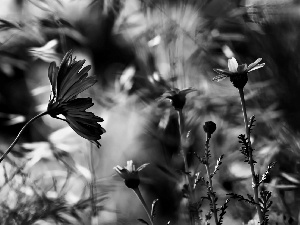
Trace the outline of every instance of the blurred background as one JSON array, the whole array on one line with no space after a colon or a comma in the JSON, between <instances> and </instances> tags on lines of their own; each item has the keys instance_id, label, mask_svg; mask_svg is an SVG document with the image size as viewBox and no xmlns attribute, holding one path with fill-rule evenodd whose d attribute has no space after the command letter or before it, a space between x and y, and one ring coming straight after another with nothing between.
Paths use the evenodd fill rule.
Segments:
<instances>
[{"instance_id":1,"label":"blurred background","mask_svg":"<svg viewBox=\"0 0 300 225\"><path fill-rule=\"evenodd\" d=\"M260 57L266 65L261 69L249 74L249 81L245 88L245 95L249 116L254 115L257 121L251 137L255 152L257 170L262 174L272 160L278 163L263 187L273 192L273 205L270 214L270 224L299 224L300 149L300 100L300 1L296 0L73 0L0 0L0 151L4 153L28 119L47 109L51 91L48 76L49 63L53 61L59 64L64 54L72 48L77 59L86 59L85 65L93 65L89 74L97 76L98 82L81 96L92 96L95 105L90 110L105 120L101 124L107 131L102 137L100 150L78 135L62 121L46 116L38 120L29 127L8 157L0 166L0 224L82 224L89 225L106 224L141 224L137 219L148 219L139 202L134 194L114 172L113 167L117 165L125 166L127 160L133 160L137 166L150 163L140 174L141 180L140 189L150 207L154 199L158 199L156 224L185 224L185 213L182 175L177 171L184 168L180 153L177 115L169 101L156 101L169 88L197 88L196 92L187 95L187 101L183 111L186 124L184 133L190 135L186 144L188 165L192 175L198 172L205 174L205 170L191 152L203 155L205 136L202 127L205 121L212 120L217 124L217 130L211 139L212 167L221 154L225 154L222 168L214 178L214 182L220 205L224 204L226 193L251 194L251 173L239 150L238 135L244 133L243 119L238 92L227 79L219 83L211 81L215 74L213 68L227 68L228 58L235 57L240 64L245 63L250 64ZM256 217L254 208L244 203L231 201L223 224L246 224ZM206 190L200 185L197 189L197 197L205 196ZM209 209L209 204L201 207L203 216Z\"/></svg>"}]
</instances>

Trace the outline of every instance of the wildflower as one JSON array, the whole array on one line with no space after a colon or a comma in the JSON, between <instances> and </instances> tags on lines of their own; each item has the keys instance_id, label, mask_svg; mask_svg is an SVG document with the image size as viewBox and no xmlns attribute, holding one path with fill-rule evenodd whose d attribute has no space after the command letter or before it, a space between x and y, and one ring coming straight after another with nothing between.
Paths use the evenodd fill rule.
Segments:
<instances>
[{"instance_id":1,"label":"wildflower","mask_svg":"<svg viewBox=\"0 0 300 225\"><path fill-rule=\"evenodd\" d=\"M207 133L207 137L210 138L211 138L211 134L213 134L215 132L216 128L216 124L212 121L207 121L203 126L204 131Z\"/></svg>"},{"instance_id":2,"label":"wildflower","mask_svg":"<svg viewBox=\"0 0 300 225\"><path fill-rule=\"evenodd\" d=\"M176 89L178 88L174 88L164 93L159 99L160 100L162 100L167 98L171 100L172 100L172 104L176 111L182 110L186 102L186 96L188 93L196 91L196 90L192 88L187 88L182 90Z\"/></svg>"},{"instance_id":3,"label":"wildflower","mask_svg":"<svg viewBox=\"0 0 300 225\"><path fill-rule=\"evenodd\" d=\"M52 63L50 62L54 61L58 61L59 59L59 55L56 51L56 49L58 45L58 41L57 39L53 39L45 44L44 46L40 47L33 47L28 50L31 56L32 55L35 59L39 59L38 58L46 62Z\"/></svg>"},{"instance_id":4,"label":"wildflower","mask_svg":"<svg viewBox=\"0 0 300 225\"><path fill-rule=\"evenodd\" d=\"M134 165L132 160L128 161L127 162L127 166L122 168L121 166L117 165L117 166L113 168L125 181L125 185L129 188L134 189L138 188L140 181L139 177L138 172L145 168L149 163L144 164L139 167L140 168L135 169L135 165Z\"/></svg>"},{"instance_id":5,"label":"wildflower","mask_svg":"<svg viewBox=\"0 0 300 225\"><path fill-rule=\"evenodd\" d=\"M92 99L90 98L78 98L76 96L96 83L96 76L88 76L88 71L90 70L91 66L82 67L86 60L81 60L77 61L76 58L72 58L72 51L69 51L64 57L59 67L56 67L56 63L52 62L49 67L48 72L49 79L52 87L52 93L53 95L49 102L47 112L52 117L66 121L75 132L82 137L91 141L99 147L101 145L98 141L101 137L101 136L105 131L98 122L102 122L104 120L90 112L86 112L87 109L93 106ZM64 119L57 117L61 114L66 118Z\"/></svg>"},{"instance_id":6,"label":"wildflower","mask_svg":"<svg viewBox=\"0 0 300 225\"><path fill-rule=\"evenodd\" d=\"M229 77L234 86L239 89L243 89L246 84L248 80L248 73L260 68L261 68L265 65L264 63L260 64L257 64L263 59L261 58L257 59L256 61L247 66L247 64L238 65L237 61L233 56L232 58L228 60L228 69L230 70L214 69L214 71L221 75L219 75L213 78L213 81L220 81L226 78L227 77Z\"/></svg>"}]
</instances>

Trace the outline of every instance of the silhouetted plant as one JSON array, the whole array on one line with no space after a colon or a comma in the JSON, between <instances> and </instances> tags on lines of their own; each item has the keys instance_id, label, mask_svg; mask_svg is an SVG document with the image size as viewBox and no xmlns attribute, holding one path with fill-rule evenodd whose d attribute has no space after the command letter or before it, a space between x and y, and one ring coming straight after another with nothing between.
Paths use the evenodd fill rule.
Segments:
<instances>
[{"instance_id":1,"label":"silhouetted plant","mask_svg":"<svg viewBox=\"0 0 300 225\"><path fill-rule=\"evenodd\" d=\"M76 61L76 59L72 57L72 51L70 50L64 57L61 63L60 67L56 67L55 62L52 62L49 67L48 72L49 79L52 87L52 96L49 102L47 110L29 120L23 127L13 142L1 157L0 162L5 158L16 144L26 127L37 119L47 114L54 118L66 121L73 130L79 135L95 144L99 147L101 145L98 141L101 137L101 136L105 131L98 122L103 122L102 118L94 115L92 112L86 112L87 109L93 106L92 99L90 98L77 98L78 94L89 88L95 84L96 80L95 76L88 76L88 71L90 70L91 66L82 67L85 62L85 60ZM62 114L65 118L57 117Z\"/></svg>"},{"instance_id":2,"label":"silhouetted plant","mask_svg":"<svg viewBox=\"0 0 300 225\"><path fill-rule=\"evenodd\" d=\"M262 180L259 180L259 174L255 172L255 163L257 163L253 158L253 149L251 144L250 135L255 122L255 118L253 115L248 122L246 106L244 95L244 87L247 83L248 79L248 73L252 71L263 67L266 64L257 64L262 60L261 57L247 67L247 64L238 65L238 64L235 58L228 59L228 66L229 70L214 69L214 71L221 74L213 78L213 81L220 81L228 77L233 84L239 91L242 108L244 119L245 128L246 136L243 134L239 135L238 137L242 146L240 151L245 157L245 161L250 165L252 177L252 185L254 192L254 198L248 195L248 199L244 198L243 196L232 193L229 194L232 198L249 203L255 206L259 217L260 224L268 225L268 218L267 214L268 210L272 203L269 200L271 196L271 192L261 190L259 199L259 185L265 180L269 173L272 168L274 167L275 163L271 163L267 170L264 174Z\"/></svg>"}]
</instances>

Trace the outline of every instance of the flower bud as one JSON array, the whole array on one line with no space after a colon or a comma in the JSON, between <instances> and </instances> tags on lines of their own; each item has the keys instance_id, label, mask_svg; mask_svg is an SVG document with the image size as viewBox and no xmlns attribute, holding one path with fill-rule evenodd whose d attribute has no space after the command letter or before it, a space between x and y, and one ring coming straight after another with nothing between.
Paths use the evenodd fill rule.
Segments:
<instances>
[{"instance_id":1,"label":"flower bud","mask_svg":"<svg viewBox=\"0 0 300 225\"><path fill-rule=\"evenodd\" d=\"M216 128L216 124L212 121L207 121L203 126L204 131L207 133L207 137L210 138L211 138L211 134L213 134L215 132Z\"/></svg>"}]
</instances>

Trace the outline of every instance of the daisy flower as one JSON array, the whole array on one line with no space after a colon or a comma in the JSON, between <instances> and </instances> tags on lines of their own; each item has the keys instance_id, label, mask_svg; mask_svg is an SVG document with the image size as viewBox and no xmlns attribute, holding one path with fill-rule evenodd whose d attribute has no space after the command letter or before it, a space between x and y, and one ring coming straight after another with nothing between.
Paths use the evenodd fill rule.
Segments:
<instances>
[{"instance_id":1,"label":"daisy flower","mask_svg":"<svg viewBox=\"0 0 300 225\"><path fill-rule=\"evenodd\" d=\"M48 104L47 113L54 118L60 119L66 121L75 132L82 137L89 140L98 146L99 148L100 144L98 141L101 137L101 136L105 131L98 122L103 122L103 119L95 115L91 112L86 112L86 110L93 106L92 99L90 98L77 98L77 95L94 85L97 81L95 76L88 76L88 71L91 69L91 65L82 68L86 60L80 60L78 61L72 57L72 51L68 51L64 57L59 67L57 67L55 62L52 62L49 67L48 72L49 79L52 87L52 95ZM58 117L58 115L63 115L65 119Z\"/></svg>"},{"instance_id":2,"label":"daisy flower","mask_svg":"<svg viewBox=\"0 0 300 225\"><path fill-rule=\"evenodd\" d=\"M263 67L265 65L264 63L260 64L258 63L263 59L261 58L257 59L256 61L252 63L248 66L245 64L238 65L237 61L233 56L232 58L228 60L228 70L216 69L213 70L219 74L219 75L214 77L212 81L220 81L228 77L230 78L230 80L236 88L241 89L245 86L248 80L248 73Z\"/></svg>"},{"instance_id":3,"label":"daisy flower","mask_svg":"<svg viewBox=\"0 0 300 225\"><path fill-rule=\"evenodd\" d=\"M127 161L127 165L126 167L122 167L118 165L117 166L113 168L125 181L125 185L129 188L130 188L134 189L138 187L140 183L138 172L145 168L149 163L144 164L139 167L136 170L132 160L129 161Z\"/></svg>"}]
</instances>

